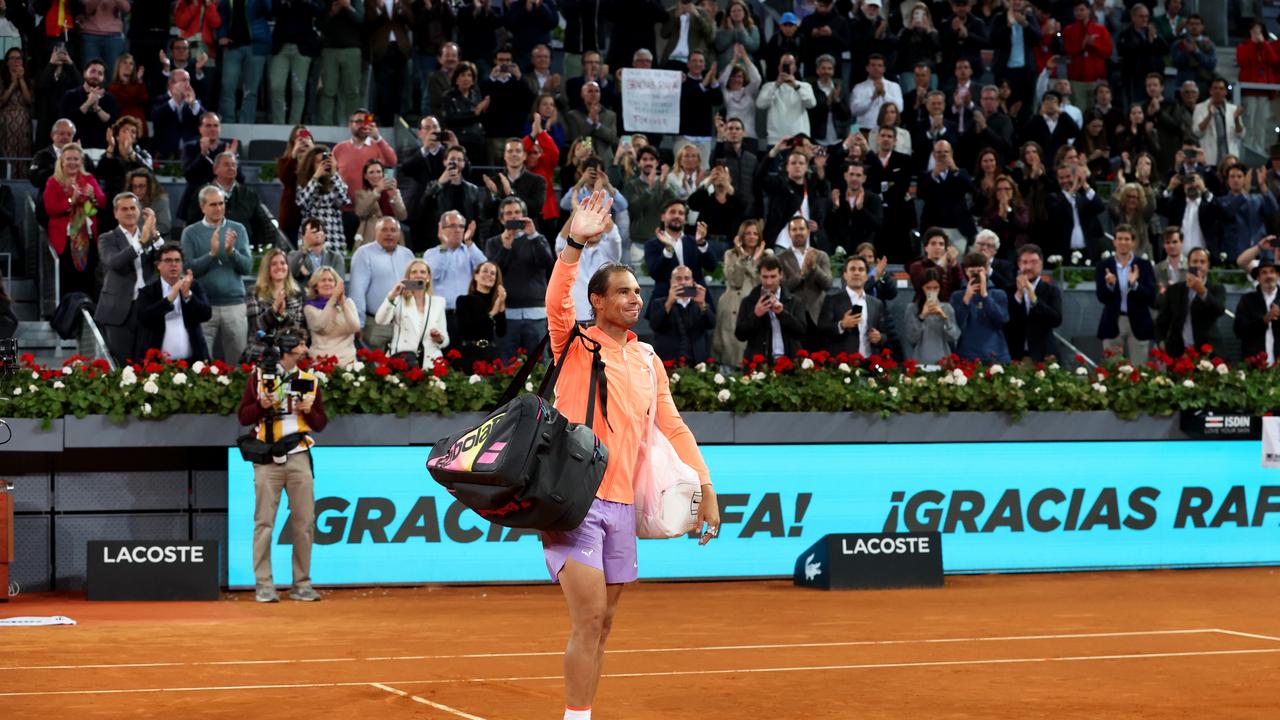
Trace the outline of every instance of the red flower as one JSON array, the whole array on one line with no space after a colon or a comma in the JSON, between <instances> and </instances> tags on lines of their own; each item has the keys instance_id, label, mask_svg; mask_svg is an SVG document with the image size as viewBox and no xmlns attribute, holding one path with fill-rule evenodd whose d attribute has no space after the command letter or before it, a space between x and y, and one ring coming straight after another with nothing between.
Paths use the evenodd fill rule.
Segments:
<instances>
[{"instance_id":1,"label":"red flower","mask_svg":"<svg viewBox=\"0 0 1280 720\"><path fill-rule=\"evenodd\" d=\"M1201 345L1199 349L1202 354L1206 355L1210 355L1213 351L1213 347L1209 344L1206 343Z\"/></svg>"},{"instance_id":2,"label":"red flower","mask_svg":"<svg viewBox=\"0 0 1280 720\"><path fill-rule=\"evenodd\" d=\"M424 377L425 373L421 367L414 367L406 372L405 376L408 380L416 382L420 380Z\"/></svg>"},{"instance_id":3,"label":"red flower","mask_svg":"<svg viewBox=\"0 0 1280 720\"><path fill-rule=\"evenodd\" d=\"M665 369L670 370L675 367L675 360L664 360L663 363Z\"/></svg>"},{"instance_id":4,"label":"red flower","mask_svg":"<svg viewBox=\"0 0 1280 720\"><path fill-rule=\"evenodd\" d=\"M408 370L408 363L403 358L397 357L392 357L387 361L386 365L394 370L402 372Z\"/></svg>"},{"instance_id":5,"label":"red flower","mask_svg":"<svg viewBox=\"0 0 1280 720\"><path fill-rule=\"evenodd\" d=\"M144 367L145 372L150 373L156 373L160 372L164 370L164 366L161 364L153 362L147 362Z\"/></svg>"},{"instance_id":6,"label":"red flower","mask_svg":"<svg viewBox=\"0 0 1280 720\"><path fill-rule=\"evenodd\" d=\"M446 357L450 360L461 360L462 356L459 350L455 349L451 349L446 353Z\"/></svg>"},{"instance_id":7,"label":"red flower","mask_svg":"<svg viewBox=\"0 0 1280 720\"><path fill-rule=\"evenodd\" d=\"M1084 364L1086 359L1082 354L1076 354L1074 357L1075 362L1078 364Z\"/></svg>"},{"instance_id":8,"label":"red flower","mask_svg":"<svg viewBox=\"0 0 1280 720\"><path fill-rule=\"evenodd\" d=\"M814 353L810 356L816 365L823 365L829 363L831 358L829 351L821 350Z\"/></svg>"},{"instance_id":9,"label":"red flower","mask_svg":"<svg viewBox=\"0 0 1280 720\"><path fill-rule=\"evenodd\" d=\"M379 365L374 369L374 373L379 376L387 376L391 374L391 369L385 365Z\"/></svg>"},{"instance_id":10,"label":"red flower","mask_svg":"<svg viewBox=\"0 0 1280 720\"><path fill-rule=\"evenodd\" d=\"M1095 369L1098 380L1106 380L1109 376L1108 371L1100 367Z\"/></svg>"},{"instance_id":11,"label":"red flower","mask_svg":"<svg viewBox=\"0 0 1280 720\"><path fill-rule=\"evenodd\" d=\"M809 357L809 352L802 348L797 351L796 356L801 359Z\"/></svg>"},{"instance_id":12,"label":"red flower","mask_svg":"<svg viewBox=\"0 0 1280 720\"><path fill-rule=\"evenodd\" d=\"M784 355L775 359L773 369L775 373L783 373L793 370L795 366L792 360Z\"/></svg>"},{"instance_id":13,"label":"red flower","mask_svg":"<svg viewBox=\"0 0 1280 720\"><path fill-rule=\"evenodd\" d=\"M28 352L21 355L20 362L24 364L30 364L34 362L34 355Z\"/></svg>"},{"instance_id":14,"label":"red flower","mask_svg":"<svg viewBox=\"0 0 1280 720\"><path fill-rule=\"evenodd\" d=\"M436 358L433 364L432 373L435 377L440 378L445 377L449 372L449 365L441 358Z\"/></svg>"}]
</instances>

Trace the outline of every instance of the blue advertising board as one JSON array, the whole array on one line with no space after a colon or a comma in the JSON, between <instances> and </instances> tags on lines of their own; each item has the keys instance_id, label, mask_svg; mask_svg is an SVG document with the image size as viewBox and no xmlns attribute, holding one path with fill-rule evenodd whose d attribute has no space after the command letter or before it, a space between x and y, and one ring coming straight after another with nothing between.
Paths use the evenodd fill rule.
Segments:
<instances>
[{"instance_id":1,"label":"blue advertising board","mask_svg":"<svg viewBox=\"0 0 1280 720\"><path fill-rule=\"evenodd\" d=\"M1262 468L1257 440L1208 443L1184 442L712 446L702 448L719 495L724 525L720 537L702 548L691 538L639 542L641 578L789 577L798 554L827 533L942 532L944 571L955 573L1280 564L1280 476ZM492 526L458 504L424 470L427 448L315 448L317 513L312 575L316 584L542 581L548 577L536 533ZM254 498L252 469L233 448L229 460L229 582L234 588L253 585L251 554ZM282 501L271 555L278 583L289 581L290 553L286 503Z\"/></svg>"}]
</instances>

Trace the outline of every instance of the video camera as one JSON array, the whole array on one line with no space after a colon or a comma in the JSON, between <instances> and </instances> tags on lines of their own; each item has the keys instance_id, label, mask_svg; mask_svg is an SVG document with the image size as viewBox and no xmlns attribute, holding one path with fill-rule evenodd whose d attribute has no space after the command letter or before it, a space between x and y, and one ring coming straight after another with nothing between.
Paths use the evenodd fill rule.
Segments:
<instances>
[{"instance_id":1,"label":"video camera","mask_svg":"<svg viewBox=\"0 0 1280 720\"><path fill-rule=\"evenodd\" d=\"M282 355L296 348L303 341L296 333L288 332L277 335L259 330L256 337L265 347L257 359L256 363L261 373L261 379L265 390L272 393L277 392L280 379L277 369L280 364ZM285 390L286 395L292 399L315 391L315 381L310 379L293 378Z\"/></svg>"}]
</instances>

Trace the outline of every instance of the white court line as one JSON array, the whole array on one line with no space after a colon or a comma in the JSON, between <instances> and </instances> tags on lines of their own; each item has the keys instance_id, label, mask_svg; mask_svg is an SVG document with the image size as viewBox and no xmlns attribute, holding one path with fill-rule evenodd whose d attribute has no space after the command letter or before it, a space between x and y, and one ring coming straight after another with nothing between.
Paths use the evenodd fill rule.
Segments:
<instances>
[{"instance_id":1,"label":"white court line","mask_svg":"<svg viewBox=\"0 0 1280 720\"><path fill-rule=\"evenodd\" d=\"M748 674L906 668L949 666L1018 664L1091 661L1264 654L1280 653L1280 648L1257 648L1250 649L1051 657L934 661L786 667L621 673L606 673L601 678L635 678ZM563 680L561 675L527 676L414 680L390 680L377 683L369 681L196 687L40 691L8 692L0 693L0 697L10 697L187 692L228 691L272 689L354 687L375 684L398 685L442 685L446 684L554 681Z\"/></svg>"},{"instance_id":2,"label":"white court line","mask_svg":"<svg viewBox=\"0 0 1280 720\"><path fill-rule=\"evenodd\" d=\"M485 720L485 719L439 703L414 695L380 683L368 683L374 687L434 708L467 720Z\"/></svg>"},{"instance_id":3,"label":"white court line","mask_svg":"<svg viewBox=\"0 0 1280 720\"><path fill-rule=\"evenodd\" d=\"M1229 635L1259 639L1280 642L1280 637L1259 634L1223 629L1215 629L1215 632L1221 633Z\"/></svg>"},{"instance_id":4,"label":"white court line","mask_svg":"<svg viewBox=\"0 0 1280 720\"><path fill-rule=\"evenodd\" d=\"M1194 629L1133 631L1061 634L925 639L909 639L734 645L626 649L606 650L607 654L634 654L699 652L749 650L804 649L868 646L1047 640L1197 634L1227 632L1217 629ZM0 666L0 671L33 670L65 670L117 668L311 664L317 663L483 659L562 656L564 650L522 652L360 657L344 658L281 659L145 663L141 664L121 664Z\"/></svg>"}]
</instances>

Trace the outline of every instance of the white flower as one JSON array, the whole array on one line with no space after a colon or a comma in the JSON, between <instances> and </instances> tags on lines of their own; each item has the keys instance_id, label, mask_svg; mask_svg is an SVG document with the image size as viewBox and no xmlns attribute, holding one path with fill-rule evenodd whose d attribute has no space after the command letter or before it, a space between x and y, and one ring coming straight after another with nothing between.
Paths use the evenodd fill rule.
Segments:
<instances>
[{"instance_id":1,"label":"white flower","mask_svg":"<svg viewBox=\"0 0 1280 720\"><path fill-rule=\"evenodd\" d=\"M65 389L65 384L60 381L56 381L52 384L53 389Z\"/></svg>"},{"instance_id":2,"label":"white flower","mask_svg":"<svg viewBox=\"0 0 1280 720\"><path fill-rule=\"evenodd\" d=\"M731 392L727 389L721 389L717 394L717 399L721 402L727 402L731 397Z\"/></svg>"},{"instance_id":3,"label":"white flower","mask_svg":"<svg viewBox=\"0 0 1280 720\"><path fill-rule=\"evenodd\" d=\"M1121 374L1131 374L1135 369L1131 366L1127 364L1121 366L1117 368L1117 372Z\"/></svg>"},{"instance_id":4,"label":"white flower","mask_svg":"<svg viewBox=\"0 0 1280 720\"><path fill-rule=\"evenodd\" d=\"M1089 371L1086 367L1082 366L1076 368L1076 374L1082 376L1087 375Z\"/></svg>"},{"instance_id":5,"label":"white flower","mask_svg":"<svg viewBox=\"0 0 1280 720\"><path fill-rule=\"evenodd\" d=\"M999 364L993 364L989 369L989 373L994 376L995 375L999 375L1004 373L1004 368Z\"/></svg>"},{"instance_id":6,"label":"white flower","mask_svg":"<svg viewBox=\"0 0 1280 720\"><path fill-rule=\"evenodd\" d=\"M183 373L178 373L173 376L172 380L174 385L185 385L187 381L187 376Z\"/></svg>"},{"instance_id":7,"label":"white flower","mask_svg":"<svg viewBox=\"0 0 1280 720\"><path fill-rule=\"evenodd\" d=\"M1037 370L1034 376L1038 379L1042 379L1046 377L1045 372L1042 370Z\"/></svg>"},{"instance_id":8,"label":"white flower","mask_svg":"<svg viewBox=\"0 0 1280 720\"><path fill-rule=\"evenodd\" d=\"M361 362L362 361L357 361L352 365L352 369L356 372L362 372L365 367L365 363Z\"/></svg>"},{"instance_id":9,"label":"white flower","mask_svg":"<svg viewBox=\"0 0 1280 720\"><path fill-rule=\"evenodd\" d=\"M1197 367L1201 370L1208 371L1212 371L1214 367L1213 363L1207 359L1201 359Z\"/></svg>"},{"instance_id":10,"label":"white flower","mask_svg":"<svg viewBox=\"0 0 1280 720\"><path fill-rule=\"evenodd\" d=\"M1104 260L1111 258L1112 254L1111 251L1104 251L1100 257Z\"/></svg>"},{"instance_id":11,"label":"white flower","mask_svg":"<svg viewBox=\"0 0 1280 720\"><path fill-rule=\"evenodd\" d=\"M1105 394L1107 391L1106 387L1102 383L1096 382L1091 385L1093 389L1100 394Z\"/></svg>"},{"instance_id":12,"label":"white flower","mask_svg":"<svg viewBox=\"0 0 1280 720\"><path fill-rule=\"evenodd\" d=\"M443 380L438 377L433 377L432 382L433 389L434 388L442 391L447 389L447 387Z\"/></svg>"},{"instance_id":13,"label":"white flower","mask_svg":"<svg viewBox=\"0 0 1280 720\"><path fill-rule=\"evenodd\" d=\"M62 375L70 375L73 373L73 369L69 366L67 366L62 368ZM132 373L132 368L128 366L128 370ZM33 371L33 378L37 376Z\"/></svg>"},{"instance_id":14,"label":"white flower","mask_svg":"<svg viewBox=\"0 0 1280 720\"><path fill-rule=\"evenodd\" d=\"M313 372L316 378L321 384L325 384L329 380L328 376L324 373L316 371L317 372ZM216 372L212 373L216 375Z\"/></svg>"},{"instance_id":15,"label":"white flower","mask_svg":"<svg viewBox=\"0 0 1280 720\"><path fill-rule=\"evenodd\" d=\"M1225 375L1229 374L1230 370L1228 366L1224 363L1220 363L1215 367L1216 372L1220 375Z\"/></svg>"},{"instance_id":16,"label":"white flower","mask_svg":"<svg viewBox=\"0 0 1280 720\"><path fill-rule=\"evenodd\" d=\"M718 385L723 385L726 381L724 376L720 373L716 373L713 378L713 382Z\"/></svg>"},{"instance_id":17,"label":"white flower","mask_svg":"<svg viewBox=\"0 0 1280 720\"><path fill-rule=\"evenodd\" d=\"M152 410L152 406L148 403L144 403L142 407L142 412L145 416L151 414Z\"/></svg>"},{"instance_id":18,"label":"white flower","mask_svg":"<svg viewBox=\"0 0 1280 720\"><path fill-rule=\"evenodd\" d=\"M1016 388L1020 388L1024 387L1025 383L1022 379L1015 377L1009 380L1010 385Z\"/></svg>"},{"instance_id":19,"label":"white flower","mask_svg":"<svg viewBox=\"0 0 1280 720\"><path fill-rule=\"evenodd\" d=\"M232 382L230 377L226 376L221 376L216 379L218 383L224 386L229 386Z\"/></svg>"},{"instance_id":20,"label":"white flower","mask_svg":"<svg viewBox=\"0 0 1280 720\"><path fill-rule=\"evenodd\" d=\"M533 384L531 381L527 381L525 385L525 388L526 392L533 392L534 390Z\"/></svg>"},{"instance_id":21,"label":"white flower","mask_svg":"<svg viewBox=\"0 0 1280 720\"><path fill-rule=\"evenodd\" d=\"M705 362L700 362L695 366L695 370L700 373L704 372L708 369Z\"/></svg>"},{"instance_id":22,"label":"white flower","mask_svg":"<svg viewBox=\"0 0 1280 720\"><path fill-rule=\"evenodd\" d=\"M15 396L19 396L21 395L23 391L21 387L15 387L13 391L13 395Z\"/></svg>"},{"instance_id":23,"label":"white flower","mask_svg":"<svg viewBox=\"0 0 1280 720\"><path fill-rule=\"evenodd\" d=\"M851 372L851 367L846 363L841 362L838 366L838 370L846 374Z\"/></svg>"},{"instance_id":24,"label":"white flower","mask_svg":"<svg viewBox=\"0 0 1280 720\"><path fill-rule=\"evenodd\" d=\"M37 379L37 381L40 377L40 376L38 371L32 371L32 379ZM69 370L69 368L64 368L64 370ZM65 373L68 374L70 373Z\"/></svg>"},{"instance_id":25,"label":"white flower","mask_svg":"<svg viewBox=\"0 0 1280 720\"><path fill-rule=\"evenodd\" d=\"M1035 393L1033 394L1038 394L1041 392L1041 388L1040 387L1036 387L1033 392Z\"/></svg>"},{"instance_id":26,"label":"white flower","mask_svg":"<svg viewBox=\"0 0 1280 720\"><path fill-rule=\"evenodd\" d=\"M957 380L962 377L966 377L964 371L956 367L951 373Z\"/></svg>"},{"instance_id":27,"label":"white flower","mask_svg":"<svg viewBox=\"0 0 1280 720\"><path fill-rule=\"evenodd\" d=\"M400 380L397 376L393 375L387 375L386 379L389 384L396 385L400 384Z\"/></svg>"},{"instance_id":28,"label":"white flower","mask_svg":"<svg viewBox=\"0 0 1280 720\"><path fill-rule=\"evenodd\" d=\"M1145 260L1150 260L1149 254L1147 253L1141 253L1140 257Z\"/></svg>"},{"instance_id":29,"label":"white flower","mask_svg":"<svg viewBox=\"0 0 1280 720\"><path fill-rule=\"evenodd\" d=\"M204 370L206 366L203 361L197 360L190 368L193 373L197 374L201 374Z\"/></svg>"},{"instance_id":30,"label":"white flower","mask_svg":"<svg viewBox=\"0 0 1280 720\"><path fill-rule=\"evenodd\" d=\"M766 375L763 371L758 371L751 376L754 381L761 381L766 379Z\"/></svg>"},{"instance_id":31,"label":"white flower","mask_svg":"<svg viewBox=\"0 0 1280 720\"><path fill-rule=\"evenodd\" d=\"M1060 369L1061 367L1057 362L1049 364L1048 367L1049 370L1053 370L1055 371Z\"/></svg>"},{"instance_id":32,"label":"white flower","mask_svg":"<svg viewBox=\"0 0 1280 720\"><path fill-rule=\"evenodd\" d=\"M1049 264L1054 265L1060 265L1062 262L1062 256L1055 254L1056 255L1051 255L1046 259Z\"/></svg>"},{"instance_id":33,"label":"white flower","mask_svg":"<svg viewBox=\"0 0 1280 720\"><path fill-rule=\"evenodd\" d=\"M1195 384L1193 380L1187 379L1182 383L1183 387L1190 388L1194 388Z\"/></svg>"},{"instance_id":34,"label":"white flower","mask_svg":"<svg viewBox=\"0 0 1280 720\"><path fill-rule=\"evenodd\" d=\"M939 379L939 384L955 384L955 377L949 373L944 373Z\"/></svg>"},{"instance_id":35,"label":"white flower","mask_svg":"<svg viewBox=\"0 0 1280 720\"><path fill-rule=\"evenodd\" d=\"M960 387L967 385L968 379L962 372L955 377L955 384Z\"/></svg>"},{"instance_id":36,"label":"white flower","mask_svg":"<svg viewBox=\"0 0 1280 720\"><path fill-rule=\"evenodd\" d=\"M477 374L472 374L468 379L468 383L472 385L481 383L483 380L483 378Z\"/></svg>"},{"instance_id":37,"label":"white flower","mask_svg":"<svg viewBox=\"0 0 1280 720\"><path fill-rule=\"evenodd\" d=\"M1092 263L1091 259L1087 259L1084 261L1086 267L1092 267Z\"/></svg>"},{"instance_id":38,"label":"white flower","mask_svg":"<svg viewBox=\"0 0 1280 720\"><path fill-rule=\"evenodd\" d=\"M891 386L887 389L890 395L895 398L898 396L899 392L898 388L895 386Z\"/></svg>"},{"instance_id":39,"label":"white flower","mask_svg":"<svg viewBox=\"0 0 1280 720\"><path fill-rule=\"evenodd\" d=\"M1078 263L1083 257L1082 252L1078 250L1071 252L1071 258L1073 263Z\"/></svg>"},{"instance_id":40,"label":"white flower","mask_svg":"<svg viewBox=\"0 0 1280 720\"><path fill-rule=\"evenodd\" d=\"M1047 403L1049 404L1053 404L1056 398L1050 397L1047 398Z\"/></svg>"},{"instance_id":41,"label":"white flower","mask_svg":"<svg viewBox=\"0 0 1280 720\"><path fill-rule=\"evenodd\" d=\"M352 381L354 377L352 373L348 372L343 372L341 376L343 380L348 382Z\"/></svg>"},{"instance_id":42,"label":"white flower","mask_svg":"<svg viewBox=\"0 0 1280 720\"><path fill-rule=\"evenodd\" d=\"M844 384L850 384L851 382L851 378L847 377L843 379Z\"/></svg>"},{"instance_id":43,"label":"white flower","mask_svg":"<svg viewBox=\"0 0 1280 720\"><path fill-rule=\"evenodd\" d=\"M741 377L740 382L743 384L748 384L750 383L752 378L748 375L745 375Z\"/></svg>"},{"instance_id":44,"label":"white flower","mask_svg":"<svg viewBox=\"0 0 1280 720\"><path fill-rule=\"evenodd\" d=\"M209 373L215 376L220 374L218 367L212 364L209 368Z\"/></svg>"},{"instance_id":45,"label":"white flower","mask_svg":"<svg viewBox=\"0 0 1280 720\"><path fill-rule=\"evenodd\" d=\"M155 394L159 392L159 387L153 380L147 380L143 388L145 393L151 394Z\"/></svg>"},{"instance_id":46,"label":"white flower","mask_svg":"<svg viewBox=\"0 0 1280 720\"><path fill-rule=\"evenodd\" d=\"M868 379L868 386L873 388L877 387L877 382L876 380L872 378L873 379Z\"/></svg>"},{"instance_id":47,"label":"white flower","mask_svg":"<svg viewBox=\"0 0 1280 720\"><path fill-rule=\"evenodd\" d=\"M802 359L800 365L802 370L811 370L814 366L814 362L809 358L807 357Z\"/></svg>"},{"instance_id":48,"label":"white flower","mask_svg":"<svg viewBox=\"0 0 1280 720\"><path fill-rule=\"evenodd\" d=\"M1238 370L1237 372L1237 376L1239 380L1244 380L1246 379L1246 375L1244 371L1242 370Z\"/></svg>"}]
</instances>

